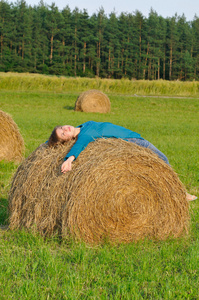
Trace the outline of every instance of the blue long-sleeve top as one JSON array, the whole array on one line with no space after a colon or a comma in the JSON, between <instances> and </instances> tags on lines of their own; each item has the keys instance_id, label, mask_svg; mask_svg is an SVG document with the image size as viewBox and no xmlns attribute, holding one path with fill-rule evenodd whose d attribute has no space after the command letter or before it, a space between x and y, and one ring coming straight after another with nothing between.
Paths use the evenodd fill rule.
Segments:
<instances>
[{"instance_id":1,"label":"blue long-sleeve top","mask_svg":"<svg viewBox=\"0 0 199 300\"><path fill-rule=\"evenodd\" d=\"M120 138L125 140L129 138L136 138L143 139L140 134L137 133L125 128L121 126L115 125L111 123L107 122L99 122L89 121L80 125L76 127L80 129L80 133L78 135L77 140L73 146L64 159L65 160L67 160L70 156L74 156L75 158L76 159L80 153L84 150L89 143L97 139L98 138Z\"/></svg>"}]
</instances>

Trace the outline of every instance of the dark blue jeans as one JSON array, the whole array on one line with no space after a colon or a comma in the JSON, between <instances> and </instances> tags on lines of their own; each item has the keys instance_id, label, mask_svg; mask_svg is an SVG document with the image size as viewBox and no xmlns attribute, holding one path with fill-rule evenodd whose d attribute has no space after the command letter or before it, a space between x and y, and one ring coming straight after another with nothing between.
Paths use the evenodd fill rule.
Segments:
<instances>
[{"instance_id":1,"label":"dark blue jeans","mask_svg":"<svg viewBox=\"0 0 199 300\"><path fill-rule=\"evenodd\" d=\"M160 151L152 144L146 140L144 139L134 138L130 138L126 140L133 143L134 143L142 147L148 148L158 155L160 159L161 159L167 163L169 166L169 162L166 156Z\"/></svg>"}]
</instances>

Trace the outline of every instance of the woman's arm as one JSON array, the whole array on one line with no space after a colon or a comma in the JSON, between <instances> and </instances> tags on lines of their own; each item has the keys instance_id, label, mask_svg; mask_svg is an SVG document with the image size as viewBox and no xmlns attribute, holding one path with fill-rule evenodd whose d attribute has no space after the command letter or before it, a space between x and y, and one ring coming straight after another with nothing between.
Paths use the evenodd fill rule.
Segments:
<instances>
[{"instance_id":1,"label":"woman's arm","mask_svg":"<svg viewBox=\"0 0 199 300\"><path fill-rule=\"evenodd\" d=\"M77 158L81 152L85 149L90 142L94 141L95 138L93 136L89 135L79 135L77 140L73 146L64 159L64 160L68 160L69 157L74 156L76 160Z\"/></svg>"},{"instance_id":2,"label":"woman's arm","mask_svg":"<svg viewBox=\"0 0 199 300\"><path fill-rule=\"evenodd\" d=\"M72 168L72 162L74 161L75 157L74 156L70 156L66 161L65 160L61 167L61 171L62 173L66 173L66 172L71 170Z\"/></svg>"}]
</instances>

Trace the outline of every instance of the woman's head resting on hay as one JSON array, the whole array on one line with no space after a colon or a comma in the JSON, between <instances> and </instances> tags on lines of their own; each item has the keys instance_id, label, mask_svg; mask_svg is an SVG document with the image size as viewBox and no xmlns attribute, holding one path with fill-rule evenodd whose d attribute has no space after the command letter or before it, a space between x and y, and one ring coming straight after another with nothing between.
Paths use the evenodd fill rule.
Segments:
<instances>
[{"instance_id":1,"label":"woman's head resting on hay","mask_svg":"<svg viewBox=\"0 0 199 300\"><path fill-rule=\"evenodd\" d=\"M76 138L80 132L80 128L77 128L71 125L63 125L61 126L57 126L54 128L48 141L48 145L51 147L52 147L58 144L67 142L68 141L72 140Z\"/></svg>"}]
</instances>

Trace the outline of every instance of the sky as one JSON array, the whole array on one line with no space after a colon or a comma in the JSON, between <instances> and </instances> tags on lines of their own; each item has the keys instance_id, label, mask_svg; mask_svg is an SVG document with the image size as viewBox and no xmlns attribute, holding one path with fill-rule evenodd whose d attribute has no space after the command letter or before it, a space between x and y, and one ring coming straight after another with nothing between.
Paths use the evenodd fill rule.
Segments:
<instances>
[{"instance_id":1,"label":"sky","mask_svg":"<svg viewBox=\"0 0 199 300\"><path fill-rule=\"evenodd\" d=\"M42 0L46 5L50 5L54 2L57 7L61 10L68 5L72 12L76 6L80 10L86 9L90 17L93 14L98 12L100 8L103 8L107 17L111 12L115 12L118 17L122 12L131 13L133 14L137 9L147 18L151 9L152 8L159 15L165 18L168 17L173 17L176 12L178 16L182 16L183 12L188 22L189 21L193 21L195 15L199 16L199 0L136 0L138 1L132 0L78 0ZM28 5L34 6L39 4L40 0L25 0Z\"/></svg>"}]
</instances>

